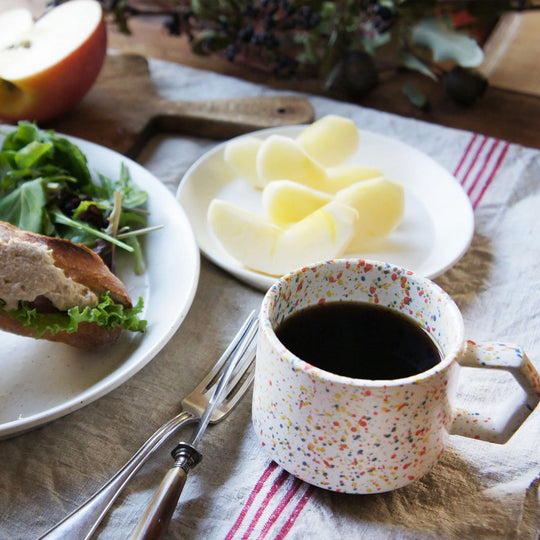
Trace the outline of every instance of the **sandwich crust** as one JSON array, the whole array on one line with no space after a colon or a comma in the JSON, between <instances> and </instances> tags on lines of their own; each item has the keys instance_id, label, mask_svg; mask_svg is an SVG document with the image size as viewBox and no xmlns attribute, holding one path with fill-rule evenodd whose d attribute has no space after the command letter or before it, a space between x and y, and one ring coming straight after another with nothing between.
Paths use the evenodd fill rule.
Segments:
<instances>
[{"instance_id":1,"label":"sandwich crust","mask_svg":"<svg viewBox=\"0 0 540 540\"><path fill-rule=\"evenodd\" d=\"M0 240L5 242L12 241L24 241L38 244L51 251L55 266L63 270L64 274L74 281L87 287L99 297L105 292L110 291L111 297L116 303L122 304L126 307L132 307L131 300L127 290L121 280L112 273L97 254L85 246L63 239L46 236L22 230L8 223L0 221Z\"/></svg>"}]
</instances>

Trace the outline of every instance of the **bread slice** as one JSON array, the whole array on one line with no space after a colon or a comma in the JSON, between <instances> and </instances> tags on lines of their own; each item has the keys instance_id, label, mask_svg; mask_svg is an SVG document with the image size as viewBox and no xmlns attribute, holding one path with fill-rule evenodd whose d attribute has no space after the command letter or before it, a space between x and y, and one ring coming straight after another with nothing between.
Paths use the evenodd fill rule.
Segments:
<instances>
[{"instance_id":1,"label":"bread slice","mask_svg":"<svg viewBox=\"0 0 540 540\"><path fill-rule=\"evenodd\" d=\"M68 309L77 305L93 305L102 294L108 291L113 301L131 309L132 304L128 291L120 279L113 274L98 255L86 247L67 240L45 236L21 230L8 223L0 222L0 297L7 303L22 300L32 301L38 296L47 298L59 309ZM89 349L110 345L116 341L121 331L120 327L111 330L103 328L93 323L84 322L79 324L78 332L70 333L63 331L53 334L46 332L42 337L51 341L62 342L78 348ZM0 308L0 328L10 332L30 337L36 337L36 331L23 325L8 314L6 310ZM66 294L68 300L61 298L64 290L75 294ZM21 297L14 298L20 291Z\"/></svg>"}]
</instances>

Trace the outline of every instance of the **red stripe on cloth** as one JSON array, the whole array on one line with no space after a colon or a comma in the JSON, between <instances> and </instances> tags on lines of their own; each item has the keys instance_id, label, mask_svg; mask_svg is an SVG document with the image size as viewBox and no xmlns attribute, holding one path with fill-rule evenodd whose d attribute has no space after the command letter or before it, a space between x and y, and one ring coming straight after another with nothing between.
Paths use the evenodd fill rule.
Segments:
<instances>
[{"instance_id":1,"label":"red stripe on cloth","mask_svg":"<svg viewBox=\"0 0 540 540\"><path fill-rule=\"evenodd\" d=\"M272 461L265 470L261 476L250 494L246 503L242 509L236 521L230 530L224 540L231 540L241 525L254 500L257 495L261 490L264 484L273 471L276 469L277 465L276 463Z\"/></svg>"},{"instance_id":2,"label":"red stripe on cloth","mask_svg":"<svg viewBox=\"0 0 540 540\"><path fill-rule=\"evenodd\" d=\"M487 141L487 137L484 137L481 142L472 160L464 174L461 180L461 184L464 186L468 178L478 159Z\"/></svg>"},{"instance_id":3,"label":"red stripe on cloth","mask_svg":"<svg viewBox=\"0 0 540 540\"><path fill-rule=\"evenodd\" d=\"M500 142L499 140L494 140L491 145L487 153L481 166L480 170L477 174L473 182L469 187L467 192L469 196L472 196L473 191L476 186L486 170L488 166L490 160L493 154L498 146Z\"/></svg>"},{"instance_id":4,"label":"red stripe on cloth","mask_svg":"<svg viewBox=\"0 0 540 540\"><path fill-rule=\"evenodd\" d=\"M257 540L262 540L267 534L272 526L277 520L281 514L292 498L296 493L302 484L302 482L295 478L291 486L272 513L265 524L262 531L259 535Z\"/></svg>"},{"instance_id":5,"label":"red stripe on cloth","mask_svg":"<svg viewBox=\"0 0 540 540\"><path fill-rule=\"evenodd\" d=\"M479 141L479 134L474 134L469 141L453 174L465 190L471 201L473 209L476 209L493 179L503 160L509 147L509 143L496 139L491 139L485 136ZM486 147L489 140L490 144L488 148ZM491 172L488 172L491 166Z\"/></svg>"},{"instance_id":6,"label":"red stripe on cloth","mask_svg":"<svg viewBox=\"0 0 540 540\"><path fill-rule=\"evenodd\" d=\"M264 499L261 505L257 510L251 522L248 526L246 531L242 537L244 540L248 538L253 532L261 516L274 496L275 494L289 476L289 472L282 470L274 482Z\"/></svg>"},{"instance_id":7,"label":"red stripe on cloth","mask_svg":"<svg viewBox=\"0 0 540 540\"><path fill-rule=\"evenodd\" d=\"M472 148L472 147L478 136L477 134L473 134L469 143L468 144L460 161L454 172L454 176L458 177L457 176L467 157Z\"/></svg>"},{"instance_id":8,"label":"red stripe on cloth","mask_svg":"<svg viewBox=\"0 0 540 540\"><path fill-rule=\"evenodd\" d=\"M313 486L309 485L300 500L297 504L293 511L284 525L277 535L275 540L282 540L288 533L294 524L297 518L311 497L313 493Z\"/></svg>"},{"instance_id":9,"label":"red stripe on cloth","mask_svg":"<svg viewBox=\"0 0 540 540\"><path fill-rule=\"evenodd\" d=\"M491 183L495 175L500 167L509 148L510 144L506 142L503 147L494 166L492 171L488 177L480 193L476 199L473 204L473 209L476 209L484 195L487 189Z\"/></svg>"}]
</instances>

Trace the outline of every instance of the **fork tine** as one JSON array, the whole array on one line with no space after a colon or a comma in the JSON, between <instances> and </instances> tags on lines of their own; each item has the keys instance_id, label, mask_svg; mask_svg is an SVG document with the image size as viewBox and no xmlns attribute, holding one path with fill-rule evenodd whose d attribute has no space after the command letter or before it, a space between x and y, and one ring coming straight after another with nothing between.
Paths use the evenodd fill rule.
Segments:
<instances>
[{"instance_id":1,"label":"fork tine","mask_svg":"<svg viewBox=\"0 0 540 540\"><path fill-rule=\"evenodd\" d=\"M194 392L205 393L214 385L220 374L227 360L242 343L246 335L254 323L257 319L255 310L250 313L250 314L242 326L220 358L199 384L196 388Z\"/></svg>"},{"instance_id":2,"label":"fork tine","mask_svg":"<svg viewBox=\"0 0 540 540\"><path fill-rule=\"evenodd\" d=\"M211 419L212 423L223 420L229 413L243 396L252 382L254 375L254 363L256 348L256 339L258 328L257 322L255 322L246 340L244 350L240 353L244 355L239 361L236 372L232 379L227 386L227 392L220 405L214 412Z\"/></svg>"},{"instance_id":3,"label":"fork tine","mask_svg":"<svg viewBox=\"0 0 540 540\"><path fill-rule=\"evenodd\" d=\"M244 378L254 359L255 355L256 341L258 330L258 326L255 322L248 330L242 349L237 352L241 355L241 357L227 386L227 392L226 397L228 398L230 394L234 391L239 382Z\"/></svg>"},{"instance_id":4,"label":"fork tine","mask_svg":"<svg viewBox=\"0 0 540 540\"><path fill-rule=\"evenodd\" d=\"M232 391L235 383L231 384L231 379L238 381L242 378L246 370L251 363L252 359L248 365L246 362L246 352L252 350L254 338L256 336L258 327L258 320L254 318L252 313L248 319L248 325L232 355L228 359L218 381L209 389L207 393L200 396L205 403L205 407L201 412L201 417L196 430L189 444L196 444L199 433L204 433L209 422L216 423L224 418L226 410L223 406L224 401ZM239 367L241 363L243 367Z\"/></svg>"},{"instance_id":5,"label":"fork tine","mask_svg":"<svg viewBox=\"0 0 540 540\"><path fill-rule=\"evenodd\" d=\"M212 417L211 422L215 423L224 419L234 408L237 403L243 396L252 382L254 377L254 365L252 362L248 367L240 384L238 385L230 392L228 397L224 399L221 405ZM255 349L253 349L251 359L255 359Z\"/></svg>"}]
</instances>

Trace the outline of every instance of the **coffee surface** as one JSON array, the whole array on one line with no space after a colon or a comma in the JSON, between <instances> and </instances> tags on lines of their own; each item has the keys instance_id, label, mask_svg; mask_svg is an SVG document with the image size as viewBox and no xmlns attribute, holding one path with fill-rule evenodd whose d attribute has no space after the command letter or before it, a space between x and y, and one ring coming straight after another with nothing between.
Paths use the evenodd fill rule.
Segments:
<instances>
[{"instance_id":1,"label":"coffee surface","mask_svg":"<svg viewBox=\"0 0 540 540\"><path fill-rule=\"evenodd\" d=\"M295 313L283 321L276 330L277 337L290 351L303 360L326 371L336 374L359 379L390 380L407 377L426 371L441 361L442 355L437 345L425 330L413 319L392 309L383 306L361 302L332 302L311 306Z\"/></svg>"}]
</instances>

